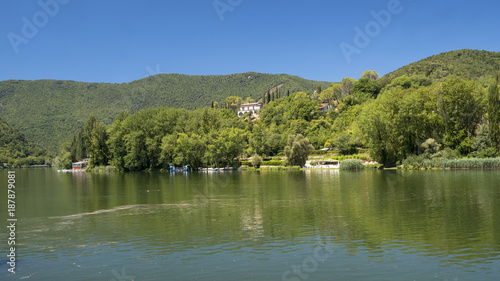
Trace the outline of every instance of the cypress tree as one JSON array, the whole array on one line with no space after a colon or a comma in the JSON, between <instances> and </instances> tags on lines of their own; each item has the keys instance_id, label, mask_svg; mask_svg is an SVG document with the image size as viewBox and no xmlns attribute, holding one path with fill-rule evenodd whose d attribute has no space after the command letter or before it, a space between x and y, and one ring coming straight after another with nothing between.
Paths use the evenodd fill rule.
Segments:
<instances>
[{"instance_id":1,"label":"cypress tree","mask_svg":"<svg viewBox=\"0 0 500 281\"><path fill-rule=\"evenodd\" d=\"M317 89L316 91L318 95L322 92L321 87L321 85L319 85L318 84Z\"/></svg>"},{"instance_id":2,"label":"cypress tree","mask_svg":"<svg viewBox=\"0 0 500 281\"><path fill-rule=\"evenodd\" d=\"M498 88L499 78L499 74L497 74L495 82L489 87L488 92L488 112L489 132L490 140L494 148L500 149L500 101Z\"/></svg>"}]
</instances>

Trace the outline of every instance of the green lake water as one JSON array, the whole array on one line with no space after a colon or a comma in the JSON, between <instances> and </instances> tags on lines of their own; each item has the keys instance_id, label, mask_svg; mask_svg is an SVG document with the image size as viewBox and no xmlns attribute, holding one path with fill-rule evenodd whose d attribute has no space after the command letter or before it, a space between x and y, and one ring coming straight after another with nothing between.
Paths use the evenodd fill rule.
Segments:
<instances>
[{"instance_id":1,"label":"green lake water","mask_svg":"<svg viewBox=\"0 0 500 281\"><path fill-rule=\"evenodd\" d=\"M335 170L323 171L250 171L174 174L156 172L92 174L88 173L66 174L49 169L16 170L16 275L10 274L7 269L7 171L0 171L0 204L1 233L0 280L288 280L500 280L500 170L434 171L403 172L399 171L373 171L347 172Z\"/></svg>"}]
</instances>

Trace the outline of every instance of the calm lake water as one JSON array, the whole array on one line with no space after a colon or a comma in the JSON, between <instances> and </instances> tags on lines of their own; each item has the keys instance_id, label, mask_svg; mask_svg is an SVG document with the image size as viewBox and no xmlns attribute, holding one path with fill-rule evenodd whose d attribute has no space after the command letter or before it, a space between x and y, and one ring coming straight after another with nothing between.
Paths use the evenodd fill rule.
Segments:
<instances>
[{"instance_id":1,"label":"calm lake water","mask_svg":"<svg viewBox=\"0 0 500 281\"><path fill-rule=\"evenodd\" d=\"M32 170L16 170L17 274L12 276L7 270L7 196L7 171L0 171L1 217L1 237L0 276L2 280L310 280L500 280L500 170L402 172L398 171L373 171L351 172L338 171L236 172L175 174L155 172L116 174L64 174L51 169Z\"/></svg>"}]
</instances>

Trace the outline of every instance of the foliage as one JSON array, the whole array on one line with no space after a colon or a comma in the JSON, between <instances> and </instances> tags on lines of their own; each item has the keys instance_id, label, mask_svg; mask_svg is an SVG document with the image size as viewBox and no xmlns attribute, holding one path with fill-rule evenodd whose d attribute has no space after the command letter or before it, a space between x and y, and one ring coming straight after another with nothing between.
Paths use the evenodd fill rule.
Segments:
<instances>
[{"instance_id":1,"label":"foliage","mask_svg":"<svg viewBox=\"0 0 500 281\"><path fill-rule=\"evenodd\" d=\"M288 139L288 144L285 148L285 154L287 158L287 165L292 166L300 166L300 167L304 166L307 160L309 153L314 150L314 146L310 145L309 140L299 133L298 135L290 135Z\"/></svg>"},{"instance_id":2,"label":"foliage","mask_svg":"<svg viewBox=\"0 0 500 281\"><path fill-rule=\"evenodd\" d=\"M232 112L237 112L239 108L243 101L241 97L233 96L228 96L225 101L226 107L231 109L234 111Z\"/></svg>"},{"instance_id":3,"label":"foliage","mask_svg":"<svg viewBox=\"0 0 500 281\"><path fill-rule=\"evenodd\" d=\"M6 165L19 167L21 166L40 165L44 165L49 158L50 157L45 150L38 145L28 139L21 133L10 126L0 118L0 167Z\"/></svg>"},{"instance_id":4,"label":"foliage","mask_svg":"<svg viewBox=\"0 0 500 281\"><path fill-rule=\"evenodd\" d=\"M302 98L294 101L285 116L285 118L290 119L301 119L309 122L316 118L319 114L319 105L320 105L318 101L314 101L306 98Z\"/></svg>"},{"instance_id":5,"label":"foliage","mask_svg":"<svg viewBox=\"0 0 500 281\"><path fill-rule=\"evenodd\" d=\"M445 131L443 138L443 144L453 149L459 149L463 154L471 153L472 139L475 135L476 127L479 123L484 112L483 106L481 102L483 93L477 86L475 82L454 78L443 83L442 87L442 91L440 90L438 95L439 111L442 116Z\"/></svg>"},{"instance_id":6,"label":"foliage","mask_svg":"<svg viewBox=\"0 0 500 281\"><path fill-rule=\"evenodd\" d=\"M367 70L362 74L361 78L364 79L369 79L374 81L375 80L379 79L380 76L379 75L375 70Z\"/></svg>"},{"instance_id":7,"label":"foliage","mask_svg":"<svg viewBox=\"0 0 500 281\"><path fill-rule=\"evenodd\" d=\"M341 84L341 93L340 98L343 98L348 96L351 95L351 91L352 87L356 81L355 79L351 78L343 78L341 81L340 86Z\"/></svg>"},{"instance_id":8,"label":"foliage","mask_svg":"<svg viewBox=\"0 0 500 281\"><path fill-rule=\"evenodd\" d=\"M334 104L334 102L339 100L339 99L343 97L342 94L342 85L337 83L334 83L328 88L323 91L319 96L319 100L324 103L327 103Z\"/></svg>"},{"instance_id":9,"label":"foliage","mask_svg":"<svg viewBox=\"0 0 500 281\"><path fill-rule=\"evenodd\" d=\"M369 152L365 157L387 165L401 163L408 159L407 166L418 163L424 167L434 165L436 161L465 157L493 157L499 154L494 145L495 134L496 102L498 96L497 81L487 75L477 80L449 77L438 81L422 74L403 74L390 80L379 79L372 73L366 73L360 80L345 78L339 83L334 83L327 87L321 83L322 93L317 84L298 92L285 94L276 85L267 87L255 94L245 94L244 90L218 97L212 97L202 109L192 110L159 107L152 109L135 108L110 117L108 121L101 118L114 110L104 113L101 107L95 107L96 117L91 116L73 129L75 133L72 142L63 145L59 163L69 152L72 160L92 156L91 166L111 165L120 170L164 169L170 166L212 167L239 166L238 158L256 155L282 163L274 156L287 156L286 164L302 166L313 149L330 148L340 155ZM240 118L234 113L245 96L252 98L263 98L267 101L257 116ZM152 86L147 96L156 101L155 108L171 97L155 97L159 92ZM325 114L319 111L320 100L332 102L336 109ZM239 84L244 89L251 82L253 75L240 77ZM111 100L115 97L111 85L108 89ZM185 76L175 76L190 86ZM154 77L169 79L173 77L167 75ZM119 85L126 88L137 82ZM314 88L319 95L309 95ZM219 85L211 87L210 92L218 87L228 87ZM147 100L139 104L152 106ZM81 116L79 112L64 116ZM219 80L218 84L234 82ZM64 90L60 89L51 94L58 94ZM11 164L16 164L14 160L7 159ZM190 104L197 104L194 98ZM0 83L0 91L5 84ZM341 160L347 156L337 156ZM49 83L51 89L55 86ZM98 87L108 87L104 84Z\"/></svg>"},{"instance_id":10,"label":"foliage","mask_svg":"<svg viewBox=\"0 0 500 281\"><path fill-rule=\"evenodd\" d=\"M492 146L500 152L500 99L499 95L500 95L498 87L499 81L499 75L497 72L496 79L489 85L488 92L488 103L487 107L489 127L489 135Z\"/></svg>"},{"instance_id":11,"label":"foliage","mask_svg":"<svg viewBox=\"0 0 500 281\"><path fill-rule=\"evenodd\" d=\"M376 98L380 92L380 88L372 79L368 78L362 78L360 79L354 83L351 89L353 97L357 98L359 101L363 102L371 98Z\"/></svg>"},{"instance_id":12,"label":"foliage","mask_svg":"<svg viewBox=\"0 0 500 281\"><path fill-rule=\"evenodd\" d=\"M402 169L407 170L433 169L437 168L448 169L487 169L500 168L500 158L472 158L452 159L440 158L432 159L428 159L422 156L411 156L403 161Z\"/></svg>"},{"instance_id":13,"label":"foliage","mask_svg":"<svg viewBox=\"0 0 500 281\"><path fill-rule=\"evenodd\" d=\"M271 160L273 161L264 161L260 164L263 166L282 166L284 162L276 160Z\"/></svg>"},{"instance_id":14,"label":"foliage","mask_svg":"<svg viewBox=\"0 0 500 281\"><path fill-rule=\"evenodd\" d=\"M348 155L355 154L357 151L357 147L359 143L355 140L353 136L347 133L342 133L338 135L334 141L334 144L338 150L341 155Z\"/></svg>"},{"instance_id":15,"label":"foliage","mask_svg":"<svg viewBox=\"0 0 500 281\"><path fill-rule=\"evenodd\" d=\"M369 156L364 154L355 154L351 155L347 155L339 156L327 157L323 160L327 160L333 158L333 159L341 161L349 159L367 160L370 160Z\"/></svg>"},{"instance_id":16,"label":"foliage","mask_svg":"<svg viewBox=\"0 0 500 281\"><path fill-rule=\"evenodd\" d=\"M257 154L254 154L252 157L251 163L253 167L260 168L260 167L262 163L262 159L263 161L262 157Z\"/></svg>"},{"instance_id":17,"label":"foliage","mask_svg":"<svg viewBox=\"0 0 500 281\"><path fill-rule=\"evenodd\" d=\"M441 146L437 141L432 138L429 138L421 145L425 155L430 155L428 156L434 155L440 151Z\"/></svg>"},{"instance_id":18,"label":"foliage","mask_svg":"<svg viewBox=\"0 0 500 281\"><path fill-rule=\"evenodd\" d=\"M61 160L61 164L63 169L71 169L72 167L72 157L70 152L66 152L62 157Z\"/></svg>"},{"instance_id":19,"label":"foliage","mask_svg":"<svg viewBox=\"0 0 500 281\"><path fill-rule=\"evenodd\" d=\"M395 78L388 87L389 88L397 88L401 89L418 88L424 86L430 86L432 83L431 79L427 77L420 75L412 76L410 77L406 75L402 75L402 76Z\"/></svg>"},{"instance_id":20,"label":"foliage","mask_svg":"<svg viewBox=\"0 0 500 281\"><path fill-rule=\"evenodd\" d=\"M381 78L381 85L386 85L396 78L405 75L410 77L415 76L421 76L429 78L432 82L439 81L444 81L450 78L459 77L463 79L476 80L485 76L494 76L500 67L500 53L496 52L481 51L477 50L464 49L438 54L405 66L388 74Z\"/></svg>"},{"instance_id":21,"label":"foliage","mask_svg":"<svg viewBox=\"0 0 500 281\"><path fill-rule=\"evenodd\" d=\"M496 168L500 168L500 158L488 158L484 159L476 158L468 158L466 159L449 159L442 161L441 165L443 168L460 169L481 169Z\"/></svg>"},{"instance_id":22,"label":"foliage","mask_svg":"<svg viewBox=\"0 0 500 281\"><path fill-rule=\"evenodd\" d=\"M71 141L83 126L85 121L90 115L94 115L97 121L110 125L119 112L126 111L132 114L141 110L164 106L194 110L198 108L210 107L213 100L222 108L226 98L230 96L250 97L256 100L261 98L267 90L281 84L292 92L301 91L314 91L319 84L326 89L330 83L307 80L299 77L281 74L276 75L248 72L239 74L225 75L194 76L175 74L159 74L128 83L119 84L101 83L85 83L72 81L42 80L31 81L9 80L0 82L1 115L4 120L26 135L28 139L37 140L40 145L53 152L58 152L64 142Z\"/></svg>"},{"instance_id":23,"label":"foliage","mask_svg":"<svg viewBox=\"0 0 500 281\"><path fill-rule=\"evenodd\" d=\"M346 159L348 160L341 161L340 164L340 169L343 170L359 170L364 168L363 163L361 160L357 159Z\"/></svg>"}]
</instances>

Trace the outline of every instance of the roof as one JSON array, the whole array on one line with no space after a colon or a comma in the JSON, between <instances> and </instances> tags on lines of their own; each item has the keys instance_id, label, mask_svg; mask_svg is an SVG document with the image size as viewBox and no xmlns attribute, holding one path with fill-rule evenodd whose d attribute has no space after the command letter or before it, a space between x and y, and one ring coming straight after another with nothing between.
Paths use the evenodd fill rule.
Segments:
<instances>
[{"instance_id":1,"label":"roof","mask_svg":"<svg viewBox=\"0 0 500 281\"><path fill-rule=\"evenodd\" d=\"M322 109L328 106L330 106L330 104L328 103L322 103L320 107L320 109Z\"/></svg>"},{"instance_id":2,"label":"roof","mask_svg":"<svg viewBox=\"0 0 500 281\"><path fill-rule=\"evenodd\" d=\"M263 104L259 102L254 102L256 103L251 103L241 104L241 106L255 106L257 105L262 106Z\"/></svg>"}]
</instances>

